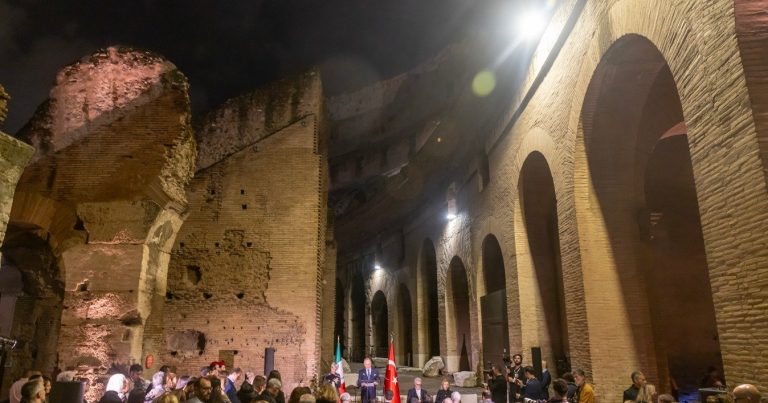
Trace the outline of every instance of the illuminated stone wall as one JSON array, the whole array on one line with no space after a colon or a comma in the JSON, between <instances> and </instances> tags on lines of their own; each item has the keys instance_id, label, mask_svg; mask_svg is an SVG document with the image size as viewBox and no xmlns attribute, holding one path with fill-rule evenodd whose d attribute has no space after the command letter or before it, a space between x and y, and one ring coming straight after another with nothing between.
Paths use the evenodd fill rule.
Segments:
<instances>
[{"instance_id":1,"label":"illuminated stone wall","mask_svg":"<svg viewBox=\"0 0 768 403\"><path fill-rule=\"evenodd\" d=\"M184 188L192 175L197 147L191 134L187 79L169 62L157 55L125 48L109 48L82 59L59 72L50 98L39 107L34 117L18 135L36 147L34 160L23 173L14 202L10 223L13 234L30 234L46 241L56 260L64 286L64 306L58 338L58 367L77 366L82 375L92 380L91 400L103 390L106 371L112 366L143 361L142 342L145 322L155 307L152 303L155 294L163 294L170 249L186 210Z\"/></svg>"},{"instance_id":2,"label":"illuminated stone wall","mask_svg":"<svg viewBox=\"0 0 768 403\"><path fill-rule=\"evenodd\" d=\"M437 193L396 232L404 234L405 253L386 251L389 234L381 234L339 262L370 256L388 262L383 273L372 271L372 263L364 264L367 298L381 289L389 302L400 282L415 285L414 327L419 335L415 353L426 360L426 299L426 276L419 264L423 240L433 240L437 253L441 353L452 365L451 335L455 334L445 279L450 261L457 255L465 264L477 313L483 289L482 242L489 233L499 240L506 270L510 349L530 355L530 347L549 343L541 334L539 312L527 305L540 303L529 257L516 243L525 233L514 213L520 204L519 181L522 164L534 151L542 154L551 172L557 204L558 231L571 366L586 369L600 399L611 400L627 387L629 372L640 368L663 390L669 390L666 357L659 332L675 331L654 309L664 301L655 297L649 271L642 263L659 232L653 217L640 202L644 189L643 177L649 153L648 132L663 133L684 119L698 207L691 212L699 215L704 248L705 272L712 288L697 291L712 296L717 331L705 330L708 343L718 339L728 385L747 382L768 388L765 341L768 336L766 297L761 287L768 279L768 200L766 187L763 83L765 36L759 22L763 16L744 2L717 1L708 3L622 0L597 2L562 1L535 54L523 87L496 123L485 144L490 174L487 182L473 163L456 178L458 219L445 220L446 197ZM472 314L472 359L482 361L481 316ZM397 326L394 313L400 311L395 298L390 306L390 329ZM353 262L339 265L343 283L350 284L346 267L356 267ZM613 182L598 178L597 172L616 174ZM660 88L668 73L675 85ZM612 77L631 77L617 84ZM442 132L443 144L450 141L448 133ZM685 276L669 274L676 281ZM357 216L359 226L367 219Z\"/></svg>"},{"instance_id":3,"label":"illuminated stone wall","mask_svg":"<svg viewBox=\"0 0 768 403\"><path fill-rule=\"evenodd\" d=\"M263 372L265 347L276 347L275 368L280 369L287 391L302 381L306 385L317 370L320 354L322 296L326 230L325 161L322 139L322 90L317 72L312 72L284 81L227 103L209 116L202 131L199 168L188 190L190 212L172 249L163 316L150 320L152 328L144 350L155 352L162 363L175 365L180 373L196 375L201 367L215 360L223 359L231 365Z\"/></svg>"}]
</instances>

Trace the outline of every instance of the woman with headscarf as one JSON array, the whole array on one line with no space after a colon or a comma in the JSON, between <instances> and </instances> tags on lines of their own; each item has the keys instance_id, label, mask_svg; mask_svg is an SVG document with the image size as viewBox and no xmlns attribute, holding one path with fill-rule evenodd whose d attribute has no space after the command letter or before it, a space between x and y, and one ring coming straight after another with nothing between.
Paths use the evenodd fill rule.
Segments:
<instances>
[{"instance_id":1,"label":"woman with headscarf","mask_svg":"<svg viewBox=\"0 0 768 403\"><path fill-rule=\"evenodd\" d=\"M153 402L157 398L161 396L165 393L166 379L166 372L158 371L153 375L152 380L152 385L151 390L145 395L144 402Z\"/></svg>"},{"instance_id":2,"label":"woman with headscarf","mask_svg":"<svg viewBox=\"0 0 768 403\"><path fill-rule=\"evenodd\" d=\"M109 378L105 393L99 401L99 403L125 403L128 391L129 391L129 383L124 374L114 374Z\"/></svg>"}]
</instances>

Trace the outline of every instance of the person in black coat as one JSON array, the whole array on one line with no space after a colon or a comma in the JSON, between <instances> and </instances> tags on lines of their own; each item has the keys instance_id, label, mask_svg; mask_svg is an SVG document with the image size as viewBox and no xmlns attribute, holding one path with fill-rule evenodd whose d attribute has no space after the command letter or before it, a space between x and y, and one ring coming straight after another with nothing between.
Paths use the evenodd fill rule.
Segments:
<instances>
[{"instance_id":1,"label":"person in black coat","mask_svg":"<svg viewBox=\"0 0 768 403\"><path fill-rule=\"evenodd\" d=\"M491 375L488 381L488 387L491 394L491 398L494 403L507 403L507 383L502 375L501 370L495 365L491 367Z\"/></svg>"},{"instance_id":2,"label":"person in black coat","mask_svg":"<svg viewBox=\"0 0 768 403\"><path fill-rule=\"evenodd\" d=\"M547 399L544 393L543 388L543 384L537 379L535 375L535 371L532 367L528 366L524 368L524 373L527 380L524 386L519 380L518 384L521 388L522 395L525 399L538 400L545 400Z\"/></svg>"},{"instance_id":3,"label":"person in black coat","mask_svg":"<svg viewBox=\"0 0 768 403\"><path fill-rule=\"evenodd\" d=\"M433 403L442 403L446 398L450 399L453 392L450 389L450 384L448 380L444 378L442 381L441 387L438 391L436 395L435 402Z\"/></svg>"},{"instance_id":4,"label":"person in black coat","mask_svg":"<svg viewBox=\"0 0 768 403\"><path fill-rule=\"evenodd\" d=\"M374 401L376 401L376 388L380 379L378 371L376 368L372 368L372 363L371 359L366 357L364 360L364 368L358 371L358 377L357 386L360 387L360 396L363 403Z\"/></svg>"},{"instance_id":5,"label":"person in black coat","mask_svg":"<svg viewBox=\"0 0 768 403\"><path fill-rule=\"evenodd\" d=\"M407 393L407 399L405 403L426 403L430 402L429 396L427 391L421 388L422 384L422 380L419 376L414 379L414 388L409 389Z\"/></svg>"}]
</instances>

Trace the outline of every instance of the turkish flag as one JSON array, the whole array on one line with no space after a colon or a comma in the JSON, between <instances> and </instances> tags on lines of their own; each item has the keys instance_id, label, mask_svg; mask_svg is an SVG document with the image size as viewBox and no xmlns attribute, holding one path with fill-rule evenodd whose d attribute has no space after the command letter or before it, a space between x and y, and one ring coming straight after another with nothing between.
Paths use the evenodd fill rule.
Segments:
<instances>
[{"instance_id":1,"label":"turkish flag","mask_svg":"<svg viewBox=\"0 0 768 403\"><path fill-rule=\"evenodd\" d=\"M391 403L401 403L399 387L397 376L393 341L391 339L389 351L388 364L386 371L384 384L385 400L388 396L387 391L390 391L392 395Z\"/></svg>"}]
</instances>

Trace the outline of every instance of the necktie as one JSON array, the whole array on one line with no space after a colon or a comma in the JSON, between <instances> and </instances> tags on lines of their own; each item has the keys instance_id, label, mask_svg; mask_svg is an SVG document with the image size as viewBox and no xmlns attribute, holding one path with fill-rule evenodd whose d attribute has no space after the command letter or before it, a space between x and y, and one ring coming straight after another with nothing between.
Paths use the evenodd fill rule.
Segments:
<instances>
[{"instance_id":1,"label":"necktie","mask_svg":"<svg viewBox=\"0 0 768 403\"><path fill-rule=\"evenodd\" d=\"M370 380L370 369L367 369L366 377L367 376Z\"/></svg>"}]
</instances>

